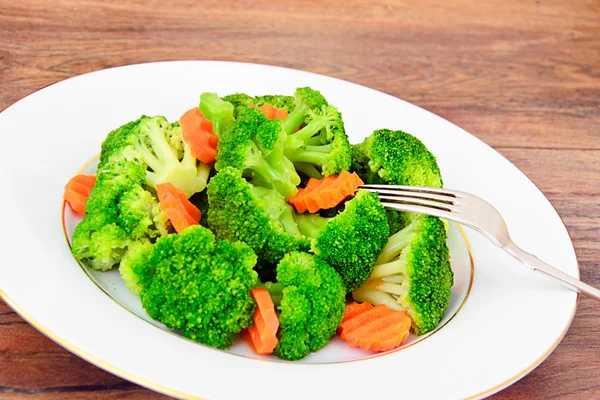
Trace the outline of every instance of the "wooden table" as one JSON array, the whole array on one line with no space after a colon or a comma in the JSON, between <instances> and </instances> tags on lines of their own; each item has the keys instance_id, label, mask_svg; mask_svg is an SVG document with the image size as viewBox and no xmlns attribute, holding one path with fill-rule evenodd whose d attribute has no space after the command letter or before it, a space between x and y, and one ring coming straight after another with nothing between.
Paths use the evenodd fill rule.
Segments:
<instances>
[{"instance_id":1,"label":"wooden table","mask_svg":"<svg viewBox=\"0 0 600 400\"><path fill-rule=\"evenodd\" d=\"M316 72L356 82L397 96L425 108L457 124L487 142L523 170L549 198L568 227L580 262L582 280L600 287L600 35L600 2L593 0L557 0L421 1L419 7L400 1L336 0L324 5L315 0L294 3L255 0L232 3L221 1L180 1L178 6L165 1L0 0L0 110L38 89L71 76L113 66L150 61L184 59L217 59L272 64ZM9 398L76 398L80 399L151 398L163 397L109 374L67 352L37 332L0 301L0 395ZM572 327L559 347L542 365L520 381L496 396L505 399L550 398L579 399L600 398L600 304L582 297Z\"/></svg>"}]
</instances>

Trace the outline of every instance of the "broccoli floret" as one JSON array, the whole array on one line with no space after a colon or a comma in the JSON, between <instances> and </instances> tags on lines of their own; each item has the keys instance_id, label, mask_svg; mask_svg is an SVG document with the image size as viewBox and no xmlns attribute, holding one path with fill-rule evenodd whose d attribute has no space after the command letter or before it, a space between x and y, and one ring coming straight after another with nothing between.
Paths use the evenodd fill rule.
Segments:
<instances>
[{"instance_id":1,"label":"broccoli floret","mask_svg":"<svg viewBox=\"0 0 600 400\"><path fill-rule=\"evenodd\" d=\"M149 286L142 289L141 296L142 304L150 316L172 329L181 330L186 337L198 342L221 349L229 348L240 331L252 325L255 303L249 294L257 281L257 275L253 268L256 262L256 257L249 247L239 242L231 243L220 240L216 241L211 231L201 226L190 226L179 234L172 234L159 238L152 248L147 267L153 275Z\"/></svg>"},{"instance_id":2,"label":"broccoli floret","mask_svg":"<svg viewBox=\"0 0 600 400\"><path fill-rule=\"evenodd\" d=\"M278 262L285 253L294 250L307 250L310 246L309 241L298 234L298 229L293 218L292 210L281 194L274 190L256 186L246 181L242 176L241 171L231 167L226 167L218 172L216 176L211 179L207 187L209 210L207 221L208 226L222 239L233 241L238 240L247 244L259 257L259 264L257 268L263 280L273 279L274 264Z\"/></svg>"},{"instance_id":3,"label":"broccoli floret","mask_svg":"<svg viewBox=\"0 0 600 400\"><path fill-rule=\"evenodd\" d=\"M151 276L147 268L149 259L152 249L152 243L148 240L143 240L139 241L135 241L129 244L127 251L121 260L119 266L119 272L127 287L133 294L138 295L142 292L143 288L149 286L151 280Z\"/></svg>"},{"instance_id":4,"label":"broccoli floret","mask_svg":"<svg viewBox=\"0 0 600 400\"><path fill-rule=\"evenodd\" d=\"M119 154L112 158L104 151L99 164L96 183L86 203L86 215L74 230L72 241L72 253L77 259L95 269L103 271L110 269L121 260L130 242L144 238L153 238L167 233L168 219L153 196L144 189L145 177L145 167L134 161L127 161ZM117 134L122 134L123 130L116 130ZM113 138L110 134L108 141Z\"/></svg>"},{"instance_id":5,"label":"broccoli floret","mask_svg":"<svg viewBox=\"0 0 600 400\"><path fill-rule=\"evenodd\" d=\"M453 282L453 272L450 265L448 248L446 242L446 229L441 219L430 216L420 215L415 217L407 227L390 237L388 242L378 259L369 280L361 287L353 292L354 300L370 303L374 305L383 304L396 309L406 309L413 322L413 331L418 335L429 332L439 324L448 306Z\"/></svg>"},{"instance_id":6,"label":"broccoli floret","mask_svg":"<svg viewBox=\"0 0 600 400\"><path fill-rule=\"evenodd\" d=\"M169 124L164 117L151 117L143 116L139 119L129 123L111 132L103 143L97 173L97 181L86 203L86 215L80 224L75 228L72 243L72 252L77 259L97 270L108 270L118 263L125 254L130 243L144 239L154 239L167 233L168 227L168 218L158 203L154 194L148 190L160 183L170 182L189 195L204 189L211 167L195 160L189 153L189 148L183 141L179 124Z\"/></svg>"},{"instance_id":7,"label":"broccoli floret","mask_svg":"<svg viewBox=\"0 0 600 400\"><path fill-rule=\"evenodd\" d=\"M306 176L319 179L326 176L339 174L342 170L350 170L352 158L351 148L345 130L341 114L336 108L328 104L319 92L308 88L301 88L296 91L296 105L294 111L281 123L288 134L284 147L284 155L294 163L295 168ZM302 125L301 129L294 133L294 131Z\"/></svg>"},{"instance_id":8,"label":"broccoli floret","mask_svg":"<svg viewBox=\"0 0 600 400\"><path fill-rule=\"evenodd\" d=\"M413 186L442 187L443 183L440 171L435 157L418 138L402 131L394 131L385 129L375 131L360 144L352 145L352 169L368 184L387 184ZM391 233L395 233L405 227L412 219L414 215L391 210L387 210Z\"/></svg>"},{"instance_id":9,"label":"broccoli floret","mask_svg":"<svg viewBox=\"0 0 600 400\"><path fill-rule=\"evenodd\" d=\"M318 112L323 107L328 105L327 101L321 93L308 87L304 87L300 88L297 88L294 94L294 109L282 123L283 128L286 134L291 135L302 125L306 122L306 118L309 111Z\"/></svg>"},{"instance_id":10,"label":"broccoli floret","mask_svg":"<svg viewBox=\"0 0 600 400\"><path fill-rule=\"evenodd\" d=\"M293 252L285 255L277 267L277 275L278 283L273 285L265 285L278 309L281 313L279 317L280 326L278 334L279 342L273 354L283 359L290 360L300 359L311 353L317 351L326 345L339 327L345 311L345 288L341 279L334 269L325 262L314 256L307 253Z\"/></svg>"},{"instance_id":11,"label":"broccoli floret","mask_svg":"<svg viewBox=\"0 0 600 400\"><path fill-rule=\"evenodd\" d=\"M218 145L218 155L215 169L219 171L226 167L233 167L242 171L245 176L252 179L258 185L275 189L287 198L297 193L297 186L300 182L300 178L296 172L293 165L283 154L283 142L286 136L282 130L280 120L270 120L260 111L249 107L241 112L238 118L220 138Z\"/></svg>"},{"instance_id":12,"label":"broccoli floret","mask_svg":"<svg viewBox=\"0 0 600 400\"><path fill-rule=\"evenodd\" d=\"M300 214L295 217L300 231L306 236L314 238L312 244L312 251L336 270L341 276L347 291L351 292L361 286L370 276L378 256L385 245L389 234L389 229L384 208L380 203L377 195L364 190L359 190L354 199L346 202L344 211L330 219L324 218L314 214Z\"/></svg>"},{"instance_id":13,"label":"broccoli floret","mask_svg":"<svg viewBox=\"0 0 600 400\"><path fill-rule=\"evenodd\" d=\"M195 193L204 190L212 166L201 162L192 156L190 148L183 140L179 123L171 124L163 117L153 117L151 118L142 118L139 125L139 134L130 136L131 143L138 154L139 160L149 168L146 172L146 183L150 186L155 187L159 184L169 182L182 191L189 197ZM182 156L171 143L174 141L179 142L183 149Z\"/></svg>"},{"instance_id":14,"label":"broccoli floret","mask_svg":"<svg viewBox=\"0 0 600 400\"><path fill-rule=\"evenodd\" d=\"M260 107L266 103L270 104L278 108L284 108L290 113L294 108L294 99L292 96L272 95L268 95L253 97L243 93L237 93L223 97L223 100L231 103L234 107L234 115L237 119L238 114L244 109L248 108L249 105L253 104Z\"/></svg>"},{"instance_id":15,"label":"broccoli floret","mask_svg":"<svg viewBox=\"0 0 600 400\"><path fill-rule=\"evenodd\" d=\"M219 136L227 129L234 119L234 106L230 103L221 99L214 93L205 92L201 94L199 107L205 117L213 123L213 132Z\"/></svg>"}]
</instances>

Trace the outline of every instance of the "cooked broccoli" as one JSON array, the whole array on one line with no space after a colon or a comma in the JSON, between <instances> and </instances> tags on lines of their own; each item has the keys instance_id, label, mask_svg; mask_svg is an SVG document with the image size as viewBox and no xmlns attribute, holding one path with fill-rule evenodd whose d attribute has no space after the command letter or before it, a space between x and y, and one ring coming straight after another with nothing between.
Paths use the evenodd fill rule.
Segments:
<instances>
[{"instance_id":1,"label":"cooked broccoli","mask_svg":"<svg viewBox=\"0 0 600 400\"><path fill-rule=\"evenodd\" d=\"M220 170L216 176L212 178L207 187L207 191L210 210L207 219L207 224L219 238L234 241L238 240L247 244L259 256L259 264L257 268L263 280L273 279L274 266L281 258L286 253L293 250L308 250L311 243L300 235L291 214L292 210L281 194L274 190L254 185L246 181L242 176L241 171L231 167L227 167Z\"/></svg>"},{"instance_id":2,"label":"cooked broccoli","mask_svg":"<svg viewBox=\"0 0 600 400\"><path fill-rule=\"evenodd\" d=\"M127 251L121 260L119 266L119 272L127 287L133 294L140 295L144 287L149 285L151 281L151 277L147 268L148 260L152 250L152 243L148 240L141 240L130 243Z\"/></svg>"},{"instance_id":3,"label":"cooked broccoli","mask_svg":"<svg viewBox=\"0 0 600 400\"><path fill-rule=\"evenodd\" d=\"M219 137L227 129L234 119L234 108L232 104L219 98L216 94L206 92L201 94L199 107L205 117L213 123L213 130Z\"/></svg>"},{"instance_id":4,"label":"cooked broccoli","mask_svg":"<svg viewBox=\"0 0 600 400\"><path fill-rule=\"evenodd\" d=\"M143 116L139 119L126 124L110 133L103 143L97 173L97 181L86 203L86 214L82 222L74 230L72 242L72 252L76 258L93 268L104 271L111 268L121 260L130 244L138 240L155 238L167 234L168 218L148 188L164 182L170 182L189 195L204 189L211 166L200 163L190 155L188 146L182 140L179 124L169 124L164 117L151 117Z\"/></svg>"},{"instance_id":5,"label":"cooked broccoli","mask_svg":"<svg viewBox=\"0 0 600 400\"><path fill-rule=\"evenodd\" d=\"M288 159L292 161L298 171L310 177L319 179L323 176L336 175L342 171L350 169L352 159L351 148L345 130L341 114L336 108L328 104L319 92L308 88L298 88L295 97L296 104L294 110L281 124L288 135L285 142L284 153Z\"/></svg>"},{"instance_id":6,"label":"cooked broccoli","mask_svg":"<svg viewBox=\"0 0 600 400\"><path fill-rule=\"evenodd\" d=\"M391 237L379 257L369 280L352 294L356 301L367 302L374 305L383 304L395 309L406 309L413 322L413 331L418 335L429 332L439 324L448 306L453 280L453 272L450 266L449 251L446 242L447 237L444 223L438 218L430 216L420 215L415 217L409 225Z\"/></svg>"},{"instance_id":7,"label":"cooked broccoli","mask_svg":"<svg viewBox=\"0 0 600 400\"><path fill-rule=\"evenodd\" d=\"M269 120L260 110L248 108L241 112L238 118L220 138L218 145L218 155L215 167L217 171L229 166L243 171L244 176L251 178L258 185L275 189L287 198L297 193L297 186L300 182L300 178L296 172L293 165L283 154L283 142L285 135L278 120Z\"/></svg>"},{"instance_id":8,"label":"cooked broccoli","mask_svg":"<svg viewBox=\"0 0 600 400\"><path fill-rule=\"evenodd\" d=\"M140 163L122 160L101 159L98 170L96 183L86 203L86 214L81 223L76 226L72 239L72 252L77 259L95 269L103 271L108 270L118 263L126 252L130 243L147 238L154 238L167 233L168 219L153 196L143 188L145 180L145 169Z\"/></svg>"},{"instance_id":9,"label":"cooked broccoli","mask_svg":"<svg viewBox=\"0 0 600 400\"><path fill-rule=\"evenodd\" d=\"M273 354L283 359L290 360L300 359L324 347L335 333L341 322L345 311L345 288L339 276L332 267L325 262L314 256L307 253L293 252L285 255L277 267L277 274L278 284L265 284L280 312L279 318L280 326L278 333L279 342Z\"/></svg>"},{"instance_id":10,"label":"cooked broccoli","mask_svg":"<svg viewBox=\"0 0 600 400\"><path fill-rule=\"evenodd\" d=\"M179 123L171 124L163 117L145 118L141 120L138 133L130 136L130 142L137 153L140 161L147 165L146 178L146 183L154 188L157 184L168 182L185 193L188 198L195 193L204 190L212 166L201 162L192 156L190 148L183 140ZM177 146L183 146L183 155L176 151Z\"/></svg>"},{"instance_id":11,"label":"cooked broccoli","mask_svg":"<svg viewBox=\"0 0 600 400\"><path fill-rule=\"evenodd\" d=\"M368 184L387 184L413 186L442 187L443 183L440 171L435 157L418 138L402 131L394 131L385 129L375 131L360 144L352 145L352 169ZM403 228L411 221L414 214L401 213L393 210L387 210L391 233L395 233Z\"/></svg>"},{"instance_id":12,"label":"cooked broccoli","mask_svg":"<svg viewBox=\"0 0 600 400\"><path fill-rule=\"evenodd\" d=\"M152 276L149 286L144 285L141 294L142 305L151 317L163 323L170 328L183 331L185 336L195 341L221 349L229 348L240 331L252 325L255 303L250 294L250 290L256 285L257 275L253 268L256 262L256 257L249 247L240 242L230 243L226 241L216 240L212 232L202 226L190 226L179 234L172 234L159 238L152 248L146 268Z\"/></svg>"},{"instance_id":13,"label":"cooked broccoli","mask_svg":"<svg viewBox=\"0 0 600 400\"><path fill-rule=\"evenodd\" d=\"M389 234L389 229L384 208L380 203L377 195L364 190L359 190L355 198L346 202L344 211L332 218L325 218L315 214L296 214L298 228L302 234L312 238L312 250L315 254L333 267L342 277L347 292L351 292L361 286L370 276L378 256L385 245Z\"/></svg>"},{"instance_id":14,"label":"cooked broccoli","mask_svg":"<svg viewBox=\"0 0 600 400\"><path fill-rule=\"evenodd\" d=\"M266 103L270 104L278 108L284 108L290 113L294 108L294 99L292 96L274 95L268 95L253 97L243 93L237 93L223 97L223 100L231 103L234 107L234 115L237 119L239 112L252 104L260 107Z\"/></svg>"}]
</instances>

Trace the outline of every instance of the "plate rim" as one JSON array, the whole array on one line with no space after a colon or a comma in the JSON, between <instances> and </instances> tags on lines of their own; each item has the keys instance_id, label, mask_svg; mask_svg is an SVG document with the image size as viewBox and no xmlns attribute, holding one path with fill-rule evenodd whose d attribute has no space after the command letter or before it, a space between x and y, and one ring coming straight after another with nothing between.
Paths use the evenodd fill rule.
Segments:
<instances>
[{"instance_id":1,"label":"plate rim","mask_svg":"<svg viewBox=\"0 0 600 400\"><path fill-rule=\"evenodd\" d=\"M426 108L390 94L352 81L297 68L284 67L279 65L214 59L188 59L184 60L165 60L126 64L91 71L54 82L37 89L9 105L0 111L0 115L17 104L35 94L55 85L89 75L111 70L122 69L139 66L161 64L195 63L234 64L245 66L266 67L308 74L352 85L378 93L418 108L424 111L432 117L440 119L456 127L477 141L479 145L484 145L502 158L515 168L522 176L540 192L560 221L568 237L575 261L576 271L576 278L580 280L581 272L579 258L576 252L572 237L562 217L541 189L524 172L501 153L481 139L455 123L434 113ZM202 399L200 397L159 385L120 369L95 357L73 345L41 324L32 316L23 309L0 287L0 298L18 315L42 334L71 353L108 372L151 390L167 395L185 399ZM558 346L570 328L575 317L581 295L577 293L571 314L561 332L556 339L544 353L530 365L512 377L493 387L466 398L468 399L481 399L492 395L515 383L527 375L543 362ZM472 255L469 247L469 255Z\"/></svg>"}]
</instances>

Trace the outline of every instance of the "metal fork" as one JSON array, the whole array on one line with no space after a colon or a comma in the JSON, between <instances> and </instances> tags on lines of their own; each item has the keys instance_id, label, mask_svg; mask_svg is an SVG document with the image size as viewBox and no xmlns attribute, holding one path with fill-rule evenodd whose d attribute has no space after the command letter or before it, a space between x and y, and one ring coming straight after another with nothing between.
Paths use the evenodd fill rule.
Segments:
<instances>
[{"instance_id":1,"label":"metal fork","mask_svg":"<svg viewBox=\"0 0 600 400\"><path fill-rule=\"evenodd\" d=\"M470 227L484 235L497 246L503 249L512 256L534 271L540 271L559 281L569 287L600 301L600 290L593 287L545 263L532 254L528 253L517 246L510 237L505 221L496 209L486 201L474 195L454 190L423 187L367 184L358 188L379 193L381 204L388 209L431 215L451 220Z\"/></svg>"}]
</instances>

